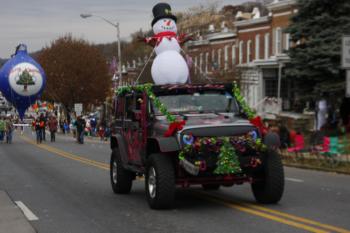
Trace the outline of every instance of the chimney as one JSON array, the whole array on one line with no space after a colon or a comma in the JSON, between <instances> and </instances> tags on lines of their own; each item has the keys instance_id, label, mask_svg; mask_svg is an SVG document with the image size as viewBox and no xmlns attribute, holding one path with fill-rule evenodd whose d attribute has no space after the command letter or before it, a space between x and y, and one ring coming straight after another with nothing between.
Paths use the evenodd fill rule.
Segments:
<instances>
[{"instance_id":1,"label":"chimney","mask_svg":"<svg viewBox=\"0 0 350 233\"><path fill-rule=\"evenodd\" d=\"M260 18L260 11L258 7L254 7L252 13L252 14L253 17L251 18L255 19Z\"/></svg>"},{"instance_id":2,"label":"chimney","mask_svg":"<svg viewBox=\"0 0 350 233\"><path fill-rule=\"evenodd\" d=\"M215 32L215 29L214 24L210 24L208 30L210 32Z\"/></svg>"},{"instance_id":3,"label":"chimney","mask_svg":"<svg viewBox=\"0 0 350 233\"><path fill-rule=\"evenodd\" d=\"M235 17L237 20L241 19L243 16L242 11L238 11Z\"/></svg>"}]
</instances>

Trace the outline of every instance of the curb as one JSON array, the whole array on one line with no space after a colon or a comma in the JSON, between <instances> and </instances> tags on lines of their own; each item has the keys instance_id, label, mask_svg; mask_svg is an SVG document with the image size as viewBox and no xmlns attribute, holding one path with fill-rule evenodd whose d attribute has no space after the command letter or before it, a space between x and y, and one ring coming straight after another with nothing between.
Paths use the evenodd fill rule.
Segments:
<instances>
[{"instance_id":1,"label":"curb","mask_svg":"<svg viewBox=\"0 0 350 233\"><path fill-rule=\"evenodd\" d=\"M326 172L333 173L348 175L350 175L350 172L342 171L337 170L329 168L316 167L307 165L299 164L294 164L282 162L284 166L297 168L313 170Z\"/></svg>"},{"instance_id":2,"label":"curb","mask_svg":"<svg viewBox=\"0 0 350 233\"><path fill-rule=\"evenodd\" d=\"M20 209L14 202L6 191L0 190L0 217L1 221L0 228L0 232L6 232L11 233L9 232L18 233L37 233L37 231L36 231Z\"/></svg>"}]
</instances>

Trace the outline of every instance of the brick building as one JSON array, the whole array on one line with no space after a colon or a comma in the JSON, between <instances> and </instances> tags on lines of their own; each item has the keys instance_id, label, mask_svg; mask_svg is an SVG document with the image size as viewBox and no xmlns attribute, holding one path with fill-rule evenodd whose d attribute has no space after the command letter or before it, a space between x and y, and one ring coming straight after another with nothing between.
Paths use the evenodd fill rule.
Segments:
<instances>
[{"instance_id":1,"label":"brick building","mask_svg":"<svg viewBox=\"0 0 350 233\"><path fill-rule=\"evenodd\" d=\"M291 81L284 79L284 66L289 62L289 58L286 53L290 47L290 34L284 33L284 29L288 27L290 17L297 12L295 0L276 0L268 5L269 14L265 16L258 15L249 19L236 21L235 25L237 33L237 51L236 63L242 91L249 104L256 107L261 111L265 111L264 107L266 98L271 97L267 100L270 104L272 99L275 103L275 111L288 110L292 107L292 92L293 84Z\"/></svg>"},{"instance_id":2,"label":"brick building","mask_svg":"<svg viewBox=\"0 0 350 233\"><path fill-rule=\"evenodd\" d=\"M236 51L235 47L236 33L226 27L224 21L222 24L221 31L215 31L214 26L210 25L208 34L200 36L198 40L188 42L186 46L186 52L192 59L191 78L197 81L202 81L224 82L233 79L235 72L235 55Z\"/></svg>"}]
</instances>

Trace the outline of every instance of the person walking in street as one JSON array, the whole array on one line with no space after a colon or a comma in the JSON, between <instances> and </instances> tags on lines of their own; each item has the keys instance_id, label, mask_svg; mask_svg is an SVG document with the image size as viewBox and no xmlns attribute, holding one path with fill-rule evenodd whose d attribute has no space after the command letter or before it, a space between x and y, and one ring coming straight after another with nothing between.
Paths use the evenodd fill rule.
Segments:
<instances>
[{"instance_id":1,"label":"person walking in street","mask_svg":"<svg viewBox=\"0 0 350 233\"><path fill-rule=\"evenodd\" d=\"M14 128L13 123L11 117L12 116L8 116L5 122L6 128L6 143L11 144L12 142L12 137Z\"/></svg>"},{"instance_id":2,"label":"person walking in street","mask_svg":"<svg viewBox=\"0 0 350 233\"><path fill-rule=\"evenodd\" d=\"M40 117L37 117L34 123L34 125L36 133L36 138L37 144L42 143L42 132L41 125L44 124L40 121Z\"/></svg>"},{"instance_id":3,"label":"person walking in street","mask_svg":"<svg viewBox=\"0 0 350 233\"><path fill-rule=\"evenodd\" d=\"M55 135L57 131L58 123L58 122L55 116L51 116L48 122L48 125L50 133L51 138L51 142L55 142Z\"/></svg>"},{"instance_id":4,"label":"person walking in street","mask_svg":"<svg viewBox=\"0 0 350 233\"><path fill-rule=\"evenodd\" d=\"M84 136L86 123L84 119L83 118L79 116L77 120L77 139L78 143L83 144L84 142Z\"/></svg>"},{"instance_id":5,"label":"person walking in street","mask_svg":"<svg viewBox=\"0 0 350 233\"><path fill-rule=\"evenodd\" d=\"M42 135L41 137L43 141L46 141L46 130L45 132L47 120L43 113L42 114L41 112L40 117L41 131Z\"/></svg>"},{"instance_id":6,"label":"person walking in street","mask_svg":"<svg viewBox=\"0 0 350 233\"><path fill-rule=\"evenodd\" d=\"M5 121L4 122L3 117L0 117L0 141L3 141L4 139L5 132L6 128Z\"/></svg>"}]
</instances>

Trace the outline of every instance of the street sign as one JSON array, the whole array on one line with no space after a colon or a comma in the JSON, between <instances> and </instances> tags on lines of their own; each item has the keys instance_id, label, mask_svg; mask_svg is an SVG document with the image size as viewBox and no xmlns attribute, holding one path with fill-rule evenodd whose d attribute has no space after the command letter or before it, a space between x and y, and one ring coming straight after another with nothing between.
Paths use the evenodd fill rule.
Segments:
<instances>
[{"instance_id":1,"label":"street sign","mask_svg":"<svg viewBox=\"0 0 350 233\"><path fill-rule=\"evenodd\" d=\"M343 69L350 69L350 35L343 35L342 40L342 64L341 64Z\"/></svg>"},{"instance_id":2,"label":"street sign","mask_svg":"<svg viewBox=\"0 0 350 233\"><path fill-rule=\"evenodd\" d=\"M74 105L74 109L77 115L77 116L81 115L81 114L83 110L83 104L81 103L75 103Z\"/></svg>"}]
</instances>

